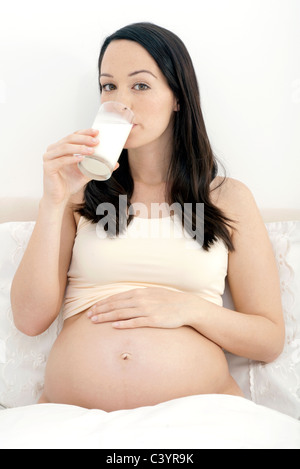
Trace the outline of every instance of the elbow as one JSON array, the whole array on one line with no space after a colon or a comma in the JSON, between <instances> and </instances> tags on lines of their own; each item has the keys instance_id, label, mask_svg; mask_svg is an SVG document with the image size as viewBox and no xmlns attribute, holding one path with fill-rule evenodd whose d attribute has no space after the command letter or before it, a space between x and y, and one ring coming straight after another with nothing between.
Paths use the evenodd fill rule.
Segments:
<instances>
[{"instance_id":1,"label":"elbow","mask_svg":"<svg viewBox=\"0 0 300 469\"><path fill-rule=\"evenodd\" d=\"M34 337L39 335L42 333L35 323L32 319L32 311L26 313L24 306L24 302L19 300L18 296L14 294L13 284L12 286L10 296L11 307L13 320L14 325L18 331L27 336Z\"/></svg>"},{"instance_id":2,"label":"elbow","mask_svg":"<svg viewBox=\"0 0 300 469\"><path fill-rule=\"evenodd\" d=\"M273 349L268 351L268 353L266 353L266 356L264 360L263 361L267 364L269 364L273 362L278 358L279 358L283 351L284 345L284 344L281 346L273 347Z\"/></svg>"},{"instance_id":3,"label":"elbow","mask_svg":"<svg viewBox=\"0 0 300 469\"><path fill-rule=\"evenodd\" d=\"M30 328L26 327L22 327L18 326L15 322L15 325L19 332L20 332L25 335L29 337L36 337L42 333L37 330Z\"/></svg>"},{"instance_id":4,"label":"elbow","mask_svg":"<svg viewBox=\"0 0 300 469\"><path fill-rule=\"evenodd\" d=\"M46 331L57 317L60 311L60 308L57 312L57 308L52 305L39 304L39 306L28 301L21 301L12 294L11 295L11 306L14 324L18 331L27 336L31 337L35 337L40 335ZM44 314L40 314L42 310Z\"/></svg>"},{"instance_id":5,"label":"elbow","mask_svg":"<svg viewBox=\"0 0 300 469\"><path fill-rule=\"evenodd\" d=\"M37 321L32 320L32 314L26 314L26 311L24 311L24 308L20 308L15 302L11 301L11 306L14 325L18 331L27 336L34 337L40 335L45 330L41 330L40 326L35 322Z\"/></svg>"},{"instance_id":6,"label":"elbow","mask_svg":"<svg viewBox=\"0 0 300 469\"><path fill-rule=\"evenodd\" d=\"M36 337L40 335L46 331L48 329L46 328L41 328L34 326L26 324L20 324L15 321L14 322L15 326L18 330L18 331L27 336L32 337Z\"/></svg>"},{"instance_id":7,"label":"elbow","mask_svg":"<svg viewBox=\"0 0 300 469\"><path fill-rule=\"evenodd\" d=\"M266 351L265 356L263 361L267 364L274 362L275 360L279 358L282 353L284 349L285 341L285 330L284 326L280 327L278 325L276 332L273 337L271 342L268 347Z\"/></svg>"},{"instance_id":8,"label":"elbow","mask_svg":"<svg viewBox=\"0 0 300 469\"><path fill-rule=\"evenodd\" d=\"M53 321L47 323L40 318L38 313L33 314L32 310L30 313L32 314L26 314L26 311L24 311L24 307L21 311L17 307L12 305L12 309L13 317L14 324L17 330L23 334L30 337L35 337L40 335L46 331L49 327Z\"/></svg>"},{"instance_id":9,"label":"elbow","mask_svg":"<svg viewBox=\"0 0 300 469\"><path fill-rule=\"evenodd\" d=\"M16 316L14 314L14 324L17 330L23 334L30 337L35 337L42 334L47 328L40 327L38 324L31 324L30 321L25 321L20 319Z\"/></svg>"}]
</instances>

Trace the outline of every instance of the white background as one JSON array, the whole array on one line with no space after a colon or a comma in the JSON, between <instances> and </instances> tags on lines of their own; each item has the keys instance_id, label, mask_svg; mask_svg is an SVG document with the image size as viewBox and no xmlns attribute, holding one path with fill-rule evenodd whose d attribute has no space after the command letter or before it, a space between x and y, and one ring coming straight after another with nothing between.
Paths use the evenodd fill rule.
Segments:
<instances>
[{"instance_id":1,"label":"white background","mask_svg":"<svg viewBox=\"0 0 300 469\"><path fill-rule=\"evenodd\" d=\"M148 1L134 0L53 0L49 1L35 0L0 1L0 197L40 197L42 193L42 156L48 145L79 129L90 127L100 101L97 80L97 63L100 47L104 38L126 24L139 21L150 21L170 29L181 37L191 54L199 81L203 109L208 131L215 153L224 164L228 175L244 182L252 191L261 210L276 209L300 210L300 0L187 0L178 2L173 0Z\"/></svg>"}]
</instances>

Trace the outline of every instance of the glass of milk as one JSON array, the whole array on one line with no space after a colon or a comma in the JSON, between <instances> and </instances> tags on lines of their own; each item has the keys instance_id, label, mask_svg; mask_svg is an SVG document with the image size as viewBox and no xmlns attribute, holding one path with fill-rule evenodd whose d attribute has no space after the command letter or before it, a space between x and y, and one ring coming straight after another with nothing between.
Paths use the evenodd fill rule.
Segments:
<instances>
[{"instance_id":1,"label":"glass of milk","mask_svg":"<svg viewBox=\"0 0 300 469\"><path fill-rule=\"evenodd\" d=\"M85 155L85 159L78 163L78 167L83 174L92 179L102 181L106 180L110 178L121 153L127 140L133 125L134 114L130 109L123 104L118 102L109 101L102 104L97 114L94 122L91 128L99 130L98 136L100 143L95 147L93 155Z\"/></svg>"}]
</instances>

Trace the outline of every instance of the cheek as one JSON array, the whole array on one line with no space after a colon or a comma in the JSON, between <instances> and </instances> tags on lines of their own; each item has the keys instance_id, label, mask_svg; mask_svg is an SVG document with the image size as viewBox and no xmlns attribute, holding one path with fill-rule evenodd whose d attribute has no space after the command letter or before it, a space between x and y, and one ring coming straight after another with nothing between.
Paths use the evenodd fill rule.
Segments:
<instances>
[{"instance_id":1,"label":"cheek","mask_svg":"<svg viewBox=\"0 0 300 469\"><path fill-rule=\"evenodd\" d=\"M139 100L138 106L135 106L136 121L139 125L129 138L126 144L125 148L129 149L135 147L141 146L158 138L164 133L169 126L174 113L174 101L173 97L165 96L152 97L150 99Z\"/></svg>"},{"instance_id":2,"label":"cheek","mask_svg":"<svg viewBox=\"0 0 300 469\"><path fill-rule=\"evenodd\" d=\"M159 132L161 133L165 131L169 124L174 112L173 107L173 101L166 99L165 100L161 99L157 99L152 102L147 108L147 110L144 115L145 117L144 124L151 132L151 128L155 133Z\"/></svg>"}]
</instances>

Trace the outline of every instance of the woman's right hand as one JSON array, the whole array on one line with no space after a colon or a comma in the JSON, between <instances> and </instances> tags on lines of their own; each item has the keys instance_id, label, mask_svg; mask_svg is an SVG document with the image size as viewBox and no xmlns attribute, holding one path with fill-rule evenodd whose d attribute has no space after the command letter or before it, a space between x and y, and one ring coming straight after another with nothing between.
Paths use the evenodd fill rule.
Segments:
<instances>
[{"instance_id":1,"label":"woman's right hand","mask_svg":"<svg viewBox=\"0 0 300 469\"><path fill-rule=\"evenodd\" d=\"M72 195L80 191L90 180L90 179L83 175L76 164L84 159L84 155L92 155L94 151L94 147L98 145L99 141L97 137L99 131L94 129L87 129L78 131L49 146L43 157L44 177L44 191L43 198L49 202L58 205L66 203Z\"/></svg>"}]
</instances>

